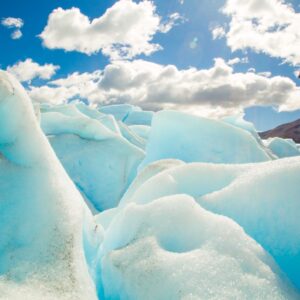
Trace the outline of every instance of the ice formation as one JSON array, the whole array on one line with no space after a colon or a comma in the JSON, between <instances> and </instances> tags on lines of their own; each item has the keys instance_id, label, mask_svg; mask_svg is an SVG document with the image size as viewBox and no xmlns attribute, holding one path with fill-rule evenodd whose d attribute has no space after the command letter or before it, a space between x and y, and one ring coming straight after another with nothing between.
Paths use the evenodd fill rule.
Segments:
<instances>
[{"instance_id":1,"label":"ice formation","mask_svg":"<svg viewBox=\"0 0 300 300\"><path fill-rule=\"evenodd\" d=\"M33 105L22 86L10 75L0 71L0 300L32 300L155 299L159 300L208 299L300 299L300 198L300 155L297 145L288 140L276 139L262 142L253 125L236 116L217 121L173 111L148 112L131 105L112 105L98 109L79 103L56 106L44 105Z\"/></svg>"},{"instance_id":2,"label":"ice formation","mask_svg":"<svg viewBox=\"0 0 300 300\"><path fill-rule=\"evenodd\" d=\"M150 203L158 198L171 195L186 194L194 197L199 204L209 210L230 217L243 227L246 232L263 246L266 250L270 252L292 281L300 287L299 273L300 265L300 234L298 229L300 225L299 214L300 204L299 200L300 188L299 184L300 172L300 157L262 163L238 165L206 164L202 163L182 164L174 166L147 178L147 180L136 178L132 185L133 189L128 191L120 202L120 206L108 214L104 215L104 226L107 227L113 217L129 203L145 204ZM150 170L153 165L149 165Z\"/></svg>"},{"instance_id":3,"label":"ice formation","mask_svg":"<svg viewBox=\"0 0 300 300\"><path fill-rule=\"evenodd\" d=\"M239 115L235 116L228 116L223 118L222 121L223 121L234 126L245 130L251 133L259 143L260 141L260 139L258 134L253 124L244 120L244 115Z\"/></svg>"},{"instance_id":4,"label":"ice formation","mask_svg":"<svg viewBox=\"0 0 300 300\"><path fill-rule=\"evenodd\" d=\"M202 208L190 197L186 195L175 195L158 199L147 205L130 205L123 209L108 229L101 249L103 257L101 261L103 292L104 299L232 299L295 299L299 296L284 278L271 257L234 222L228 218L216 215Z\"/></svg>"},{"instance_id":5,"label":"ice formation","mask_svg":"<svg viewBox=\"0 0 300 300\"><path fill-rule=\"evenodd\" d=\"M43 111L41 125L58 157L68 173L76 185L86 198L97 211L101 211L116 206L128 186L135 175L137 168L144 156L144 151L132 143L122 136L120 127L114 118L99 114L89 115L79 106L69 105Z\"/></svg>"},{"instance_id":6,"label":"ice formation","mask_svg":"<svg viewBox=\"0 0 300 300\"><path fill-rule=\"evenodd\" d=\"M152 121L152 127L147 148L146 156L144 161L143 166L157 160L168 158L180 159L186 162L197 162L230 163L238 163L257 162L270 160L271 157L262 144L259 144L252 134L247 131L231 125L227 123L189 115L184 113L172 111L161 111L156 113Z\"/></svg>"},{"instance_id":7,"label":"ice formation","mask_svg":"<svg viewBox=\"0 0 300 300\"><path fill-rule=\"evenodd\" d=\"M280 158L294 156L299 156L300 152L298 148L296 143L293 140L289 139L285 139L277 137L276 138L272 138L268 139L265 143L270 150L278 157Z\"/></svg>"},{"instance_id":8,"label":"ice formation","mask_svg":"<svg viewBox=\"0 0 300 300\"><path fill-rule=\"evenodd\" d=\"M145 111L141 110L141 108L127 104L118 104L120 105L115 105L105 106L101 108L100 107L100 111L106 114L113 115L116 119L121 121L126 124L131 125L141 125L150 126L151 124L154 113L150 111Z\"/></svg>"},{"instance_id":9,"label":"ice formation","mask_svg":"<svg viewBox=\"0 0 300 300\"><path fill-rule=\"evenodd\" d=\"M130 128L130 129L146 141L148 140L151 129L151 127L150 126L142 125L132 125L128 127Z\"/></svg>"},{"instance_id":10,"label":"ice formation","mask_svg":"<svg viewBox=\"0 0 300 300\"><path fill-rule=\"evenodd\" d=\"M0 218L0 299L10 300L33 299L96 299L95 286L89 274L82 243L85 235L90 231L84 232L84 228L92 226L93 221L92 217L79 193L57 159L51 147L42 132L36 119L31 102L25 91L17 81L8 74L0 71ZM85 238L91 241L91 236Z\"/></svg>"}]
</instances>

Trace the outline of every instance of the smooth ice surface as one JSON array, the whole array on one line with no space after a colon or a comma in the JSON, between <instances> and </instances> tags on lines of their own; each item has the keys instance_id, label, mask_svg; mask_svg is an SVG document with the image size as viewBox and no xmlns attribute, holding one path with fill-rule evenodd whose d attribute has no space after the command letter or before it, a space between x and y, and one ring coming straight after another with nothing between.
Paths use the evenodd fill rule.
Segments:
<instances>
[{"instance_id":1,"label":"smooth ice surface","mask_svg":"<svg viewBox=\"0 0 300 300\"><path fill-rule=\"evenodd\" d=\"M100 112L95 109L91 108L86 105L82 103L78 103L76 104L72 104L52 106L46 105L45 104L41 105L41 113L59 113L69 117L77 117L83 119L87 119L94 120L98 121L101 125L105 127L109 130L117 134L120 134L120 132L117 121L115 119L112 115L107 115Z\"/></svg>"},{"instance_id":2,"label":"smooth ice surface","mask_svg":"<svg viewBox=\"0 0 300 300\"><path fill-rule=\"evenodd\" d=\"M300 152L298 148L296 143L293 140L289 139L284 139L276 137L277 138L273 138L269 139L265 142L268 147L277 157L281 158L285 157L298 156L300 155Z\"/></svg>"},{"instance_id":3,"label":"smooth ice surface","mask_svg":"<svg viewBox=\"0 0 300 300\"><path fill-rule=\"evenodd\" d=\"M124 121L125 124L130 125L141 125L150 126L152 122L152 119L154 115L154 113L150 111L131 111Z\"/></svg>"},{"instance_id":4,"label":"smooth ice surface","mask_svg":"<svg viewBox=\"0 0 300 300\"><path fill-rule=\"evenodd\" d=\"M135 194L143 184L149 180L156 175L161 173L167 170L170 170L176 167L185 165L186 164L182 161L173 159L167 159L163 160L157 161L147 166L139 172L138 176L135 179L125 193L120 202L120 206L122 206L128 202L126 201L131 201ZM149 196L154 194L154 190L152 193L149 193ZM159 186L156 187L159 188Z\"/></svg>"},{"instance_id":5,"label":"smooth ice surface","mask_svg":"<svg viewBox=\"0 0 300 300\"><path fill-rule=\"evenodd\" d=\"M42 113L42 127L45 133L49 136L49 140L58 157L74 182L80 190L92 204L96 210L101 211L116 206L132 180L135 176L137 168L144 156L143 150L124 138L121 133L124 129L119 129L119 133L112 131L108 127L101 123L101 120L82 115L65 114L55 111Z\"/></svg>"},{"instance_id":6,"label":"smooth ice surface","mask_svg":"<svg viewBox=\"0 0 300 300\"><path fill-rule=\"evenodd\" d=\"M138 134L128 126L123 123L124 122L119 121L119 123L118 123L120 131L123 137L129 141L131 143L139 148L143 150L145 150L146 146L146 139L145 139L141 136Z\"/></svg>"},{"instance_id":7,"label":"smooth ice surface","mask_svg":"<svg viewBox=\"0 0 300 300\"><path fill-rule=\"evenodd\" d=\"M145 140L148 140L151 128L151 126L141 125L131 125L128 127L142 138Z\"/></svg>"},{"instance_id":8,"label":"smooth ice surface","mask_svg":"<svg viewBox=\"0 0 300 300\"><path fill-rule=\"evenodd\" d=\"M35 116L32 104L24 89L12 76L7 73L0 71L0 299L11 300L29 299L33 300L48 299L97 299L94 284L89 274L83 247L83 239L89 240L85 247L91 248L98 244L88 229L94 227L92 217L79 193L59 162L40 128Z\"/></svg>"},{"instance_id":9,"label":"smooth ice surface","mask_svg":"<svg viewBox=\"0 0 300 300\"><path fill-rule=\"evenodd\" d=\"M176 195L156 200L150 204L141 206L132 204L123 209L116 217L114 221L107 230L101 249L102 260L101 267L103 289L102 293L105 299L154 299L160 300L169 299L296 299L300 296L295 292L284 278L270 256L234 222L227 218L213 214L200 207L191 197L184 195Z\"/></svg>"},{"instance_id":10,"label":"smooth ice surface","mask_svg":"<svg viewBox=\"0 0 300 300\"><path fill-rule=\"evenodd\" d=\"M141 185L142 185L152 177L159 173L164 171L184 164L182 161L176 160L169 160L162 160L151 164L145 167L138 175L129 187L124 195L121 200L118 206L112 209L107 210L100 214L96 215L96 222L100 224L106 229L110 223L118 212L129 202ZM151 191L148 196L153 195L153 191Z\"/></svg>"},{"instance_id":11,"label":"smooth ice surface","mask_svg":"<svg viewBox=\"0 0 300 300\"><path fill-rule=\"evenodd\" d=\"M247 131L236 127L221 121L217 121L173 111L161 111L155 114L152 123L152 128L146 150L146 157L143 163L143 166L159 159L170 158L179 159L188 162L202 162L225 163L244 163L266 161L272 159L261 143L260 145L253 135Z\"/></svg>"},{"instance_id":12,"label":"smooth ice surface","mask_svg":"<svg viewBox=\"0 0 300 300\"><path fill-rule=\"evenodd\" d=\"M139 107L128 104L118 104L114 105L111 105L103 106L99 108L99 111L103 113L112 115L118 120L122 121L126 119L129 114L133 111L141 111L141 109Z\"/></svg>"},{"instance_id":13,"label":"smooth ice surface","mask_svg":"<svg viewBox=\"0 0 300 300\"><path fill-rule=\"evenodd\" d=\"M117 120L119 120L128 125L143 125L150 126L151 124L154 113L150 111L144 111L140 108L139 107L127 104L120 104L118 105L114 105L104 106L99 109L99 111L104 113L113 115Z\"/></svg>"},{"instance_id":14,"label":"smooth ice surface","mask_svg":"<svg viewBox=\"0 0 300 300\"><path fill-rule=\"evenodd\" d=\"M227 123L239 128L243 129L249 132L258 140L259 138L259 136L253 124L245 120L244 119L244 115L238 115L236 116L228 116L223 118L222 120Z\"/></svg>"}]
</instances>

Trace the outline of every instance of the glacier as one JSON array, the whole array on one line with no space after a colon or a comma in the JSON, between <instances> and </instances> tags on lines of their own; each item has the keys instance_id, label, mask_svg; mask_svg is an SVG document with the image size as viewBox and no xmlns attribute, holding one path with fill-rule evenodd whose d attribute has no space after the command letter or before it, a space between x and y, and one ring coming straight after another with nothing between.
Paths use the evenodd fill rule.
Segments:
<instances>
[{"instance_id":1,"label":"glacier","mask_svg":"<svg viewBox=\"0 0 300 300\"><path fill-rule=\"evenodd\" d=\"M62 164L79 189L96 212L102 211L116 205L136 174L138 166L144 157L144 150L129 141L122 135L120 127L114 118L110 116L102 115L98 112L92 117L77 106L73 105L48 109L43 111L41 115L41 126L44 132L49 138L51 144Z\"/></svg>"},{"instance_id":2,"label":"glacier","mask_svg":"<svg viewBox=\"0 0 300 300\"><path fill-rule=\"evenodd\" d=\"M271 156L261 143L260 145L252 134L247 131L222 121L213 120L176 111L160 111L154 115L152 122L152 126L146 151L146 156L142 164L144 166L157 160L168 158L179 159L188 162L236 163L258 162L270 160Z\"/></svg>"},{"instance_id":3,"label":"glacier","mask_svg":"<svg viewBox=\"0 0 300 300\"><path fill-rule=\"evenodd\" d=\"M241 115L215 120L170 110L150 112L129 104L123 104L95 107L78 102L55 105L33 103L22 86L12 75L0 70L0 300L79 299L159 299L300 299L300 151L293 141L281 139L262 140L252 124L245 121Z\"/></svg>"},{"instance_id":4,"label":"glacier","mask_svg":"<svg viewBox=\"0 0 300 300\"><path fill-rule=\"evenodd\" d=\"M300 151L297 146L297 145L293 140L289 139L285 139L277 137L275 138L271 138L266 141L265 142L266 146L276 155L280 158L296 156L299 156L300 152Z\"/></svg>"},{"instance_id":5,"label":"glacier","mask_svg":"<svg viewBox=\"0 0 300 300\"><path fill-rule=\"evenodd\" d=\"M281 160L262 163L238 165L230 165L195 163L174 165L161 172L157 173L145 180L137 178L132 185L133 189L128 191L120 202L119 206L105 216L103 226L107 227L113 217L128 204L132 203L141 204L147 204L159 198L172 195L185 194L192 196L202 207L216 213L230 217L243 227L246 232L263 246L276 260L294 283L300 286L299 276L300 260L300 234L297 228L300 226L299 215L300 204L299 199L300 188L299 184L300 172L300 158L286 158ZM98 217L99 222L102 223L102 219Z\"/></svg>"},{"instance_id":6,"label":"glacier","mask_svg":"<svg viewBox=\"0 0 300 300\"><path fill-rule=\"evenodd\" d=\"M101 249L102 259L102 278L104 295L104 299L232 299L297 299L299 295L286 280L270 256L233 221L228 218L213 214L199 206L192 197L185 195L175 195L167 197L160 198L146 205L129 205L120 212L107 230Z\"/></svg>"},{"instance_id":7,"label":"glacier","mask_svg":"<svg viewBox=\"0 0 300 300\"><path fill-rule=\"evenodd\" d=\"M117 120L119 120L128 125L139 125L150 126L152 122L152 119L154 115L154 113L150 111L145 111L143 110L139 107L128 104L116 104L114 105L108 105L100 108L99 111L105 114L106 114L114 116Z\"/></svg>"},{"instance_id":8,"label":"glacier","mask_svg":"<svg viewBox=\"0 0 300 300\"><path fill-rule=\"evenodd\" d=\"M89 242L86 247L91 248L98 244L98 236L92 236L93 231L87 229L95 226L92 216L79 193L63 168L37 122L31 102L22 86L8 73L0 72L0 210L0 299L15 300L26 299L96 299L95 285L89 273L83 246L84 234Z\"/></svg>"}]
</instances>

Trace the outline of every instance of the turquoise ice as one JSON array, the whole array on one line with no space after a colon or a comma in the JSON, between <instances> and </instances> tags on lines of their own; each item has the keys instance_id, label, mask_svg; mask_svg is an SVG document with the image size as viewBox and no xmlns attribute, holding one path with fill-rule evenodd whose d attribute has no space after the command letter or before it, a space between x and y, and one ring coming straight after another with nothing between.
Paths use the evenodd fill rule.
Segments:
<instances>
[{"instance_id":1,"label":"turquoise ice","mask_svg":"<svg viewBox=\"0 0 300 300\"><path fill-rule=\"evenodd\" d=\"M131 105L120 105L98 108L79 103L55 106L32 103L23 87L10 74L0 71L0 300L32 300L155 299L159 300L206 299L300 299L300 184L300 158L296 144L289 140L277 139L262 141L252 124L245 122L241 116L228 117L222 120L212 120L175 111L148 112Z\"/></svg>"}]
</instances>

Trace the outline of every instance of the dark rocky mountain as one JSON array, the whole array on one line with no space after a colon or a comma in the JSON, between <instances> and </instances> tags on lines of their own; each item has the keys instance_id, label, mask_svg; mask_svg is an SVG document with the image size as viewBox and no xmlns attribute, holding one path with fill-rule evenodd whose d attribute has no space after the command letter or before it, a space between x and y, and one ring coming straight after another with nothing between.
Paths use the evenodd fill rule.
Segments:
<instances>
[{"instance_id":1,"label":"dark rocky mountain","mask_svg":"<svg viewBox=\"0 0 300 300\"><path fill-rule=\"evenodd\" d=\"M260 138L266 139L270 137L275 137L288 138L293 139L296 143L300 143L300 119L297 120L289 123L283 124L273 129L263 132L262 132L258 134L262 137Z\"/></svg>"}]
</instances>

